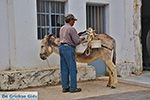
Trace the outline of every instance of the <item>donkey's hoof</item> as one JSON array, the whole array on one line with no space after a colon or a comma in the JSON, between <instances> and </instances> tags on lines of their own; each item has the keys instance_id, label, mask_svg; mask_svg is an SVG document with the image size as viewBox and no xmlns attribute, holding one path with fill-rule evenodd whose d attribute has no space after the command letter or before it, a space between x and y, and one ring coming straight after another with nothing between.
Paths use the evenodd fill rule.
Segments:
<instances>
[{"instance_id":1,"label":"donkey's hoof","mask_svg":"<svg viewBox=\"0 0 150 100\"><path fill-rule=\"evenodd\" d=\"M115 89L117 87L114 86L108 85L105 87L111 87L109 88Z\"/></svg>"},{"instance_id":2,"label":"donkey's hoof","mask_svg":"<svg viewBox=\"0 0 150 100\"><path fill-rule=\"evenodd\" d=\"M113 89L117 88L115 86L111 86L112 90Z\"/></svg>"},{"instance_id":3,"label":"donkey's hoof","mask_svg":"<svg viewBox=\"0 0 150 100\"><path fill-rule=\"evenodd\" d=\"M109 85L105 86L108 87L112 87Z\"/></svg>"}]
</instances>

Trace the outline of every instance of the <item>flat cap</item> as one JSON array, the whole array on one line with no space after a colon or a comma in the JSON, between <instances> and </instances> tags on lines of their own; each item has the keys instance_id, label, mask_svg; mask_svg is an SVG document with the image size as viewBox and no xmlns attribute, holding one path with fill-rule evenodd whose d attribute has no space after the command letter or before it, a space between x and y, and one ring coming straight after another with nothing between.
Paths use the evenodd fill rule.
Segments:
<instances>
[{"instance_id":1,"label":"flat cap","mask_svg":"<svg viewBox=\"0 0 150 100\"><path fill-rule=\"evenodd\" d=\"M74 16L73 14L68 14L65 16L65 20L68 21L73 20L77 21L77 20Z\"/></svg>"}]
</instances>

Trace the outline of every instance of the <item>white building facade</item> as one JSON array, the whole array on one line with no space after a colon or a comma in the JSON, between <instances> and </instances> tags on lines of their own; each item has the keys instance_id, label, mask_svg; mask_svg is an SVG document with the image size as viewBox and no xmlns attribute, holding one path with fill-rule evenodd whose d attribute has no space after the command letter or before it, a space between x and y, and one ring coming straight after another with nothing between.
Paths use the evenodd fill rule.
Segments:
<instances>
[{"instance_id":1,"label":"white building facade","mask_svg":"<svg viewBox=\"0 0 150 100\"><path fill-rule=\"evenodd\" d=\"M116 60L117 64L118 74L122 76L125 75L129 75L132 73L138 74L142 72L143 67L142 66L142 52L140 40L140 32L141 28L140 19L140 14L141 0L0 0L0 42L0 71L7 70L21 70L28 69L43 68L48 66L46 61L41 60L39 56L40 48L40 39L43 35L40 34L46 34L53 33L53 31L56 35L60 27L58 26L64 22L62 20L64 15L68 13L72 13L78 20L74 26L77 30L79 32L86 30L88 26L93 27L97 30L102 33L102 32L108 34L113 37L116 41ZM59 65L59 56L55 54L51 54L53 55L48 58L50 66L54 66ZM60 13L55 12L54 16L52 12L48 12L49 10L52 11L52 3L56 4L60 3L59 8L58 6L59 11L65 9ZM49 21L51 23L44 24L43 27L41 21L41 27L39 23L42 17L38 18L38 14L41 15L48 15L48 18L45 17L45 22ZM37 7L41 7L41 11L43 6L38 6L38 2L47 2L48 4L44 4L45 13L40 12ZM59 16L60 20L58 25L54 25L58 19L56 20L57 16ZM55 9L57 12L57 5ZM96 15L91 16L92 13ZM46 30L42 31L42 28ZM48 5L48 9L46 8ZM97 16L99 17L92 17Z\"/></svg>"}]
</instances>

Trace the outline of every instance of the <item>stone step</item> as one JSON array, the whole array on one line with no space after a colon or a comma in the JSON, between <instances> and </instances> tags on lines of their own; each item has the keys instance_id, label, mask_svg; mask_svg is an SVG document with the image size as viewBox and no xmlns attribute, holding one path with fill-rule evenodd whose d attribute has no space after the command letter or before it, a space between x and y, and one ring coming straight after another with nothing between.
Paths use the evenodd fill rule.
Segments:
<instances>
[{"instance_id":1,"label":"stone step","mask_svg":"<svg viewBox=\"0 0 150 100\"><path fill-rule=\"evenodd\" d=\"M50 85L56 85L60 83L61 81L60 76L61 78L59 66L54 66L56 67L46 68L41 68L28 70L12 71L4 71L0 72L0 89L3 90L14 90L26 88L31 87L43 86ZM91 66L83 65L78 65L78 69L77 78L78 81L83 81L92 80L96 79L96 74L95 67Z\"/></svg>"}]
</instances>

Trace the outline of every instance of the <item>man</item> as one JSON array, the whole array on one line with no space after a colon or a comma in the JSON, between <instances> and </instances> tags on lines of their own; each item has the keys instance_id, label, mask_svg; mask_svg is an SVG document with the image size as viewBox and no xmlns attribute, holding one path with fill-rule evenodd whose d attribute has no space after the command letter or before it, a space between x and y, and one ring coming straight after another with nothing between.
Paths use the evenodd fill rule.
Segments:
<instances>
[{"instance_id":1,"label":"man","mask_svg":"<svg viewBox=\"0 0 150 100\"><path fill-rule=\"evenodd\" d=\"M76 45L77 45L81 43L79 42L85 38L80 39L78 34L77 33L76 29L73 26L74 24L77 20L72 14L68 14L65 18L66 25L65 23L65 25L61 27L60 32L60 40L61 44L59 48L60 56L61 75L62 87L63 88L62 92L72 92L70 93L76 92L80 92L81 90L81 88L77 88L77 72L75 56L75 49Z\"/></svg>"}]
</instances>

